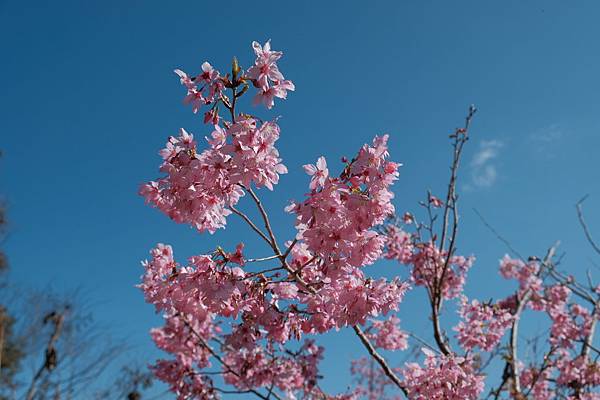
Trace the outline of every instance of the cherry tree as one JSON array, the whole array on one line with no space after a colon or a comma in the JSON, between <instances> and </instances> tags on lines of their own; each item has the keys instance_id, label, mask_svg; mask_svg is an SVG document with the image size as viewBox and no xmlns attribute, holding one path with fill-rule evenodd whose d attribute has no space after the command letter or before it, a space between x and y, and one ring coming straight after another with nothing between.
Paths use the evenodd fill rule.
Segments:
<instances>
[{"instance_id":1,"label":"cherry tree","mask_svg":"<svg viewBox=\"0 0 600 400\"><path fill-rule=\"evenodd\" d=\"M456 253L459 222L457 182L461 157L477 108L470 106L464 125L450 135L453 153L447 192L439 198L430 192L420 204L422 216L394 210L392 186L399 176L399 163L389 160L387 135L377 136L358 150L355 156L336 165L323 157L303 167L309 177L306 197L292 203L284 210L295 216L295 233L286 241L279 240L259 194L263 187L272 191L287 170L276 147L281 132L276 120L266 121L237 107L238 99L254 89L254 103L270 109L296 88L277 68L282 52L272 50L270 44L252 43L256 58L252 66L244 71L234 57L231 72L223 75L206 61L197 76L174 70L187 92L184 99L212 130L211 136L199 141L183 129L162 148L161 177L142 186L139 194L177 223L188 224L201 233L225 230L229 218L240 218L271 254L249 257L242 242L233 249L220 248L176 262L171 245L157 244L143 264L145 271L140 286L148 303L164 316L164 325L151 331L155 345L170 356L150 366L156 377L165 382L178 399L216 399L225 394L249 394L264 399L348 399L363 398L456 399L499 398L532 399L600 399L600 365L593 337L599 312L600 288L590 281L584 285L559 270L555 244L541 257L504 256L499 263L499 277L515 281L515 290L496 302L467 298L464 293L467 274L475 259ZM350 328L368 356L351 364L357 386L341 394L325 393L318 382L325 372L318 369L325 350L316 343L320 333ZM431 340L411 335L402 328L400 306L408 289L425 291L431 318ZM543 351L539 358L522 359L518 347L519 323L525 311L545 314L550 325L545 337L537 338ZM397 260L403 275L388 279L368 276L366 267L382 259ZM414 358L402 365L392 365L382 354L405 351L411 344L422 348ZM455 326L443 327L444 304L452 304L459 321ZM499 376L488 376L484 369L492 358L500 359L504 367ZM259 217L254 219L237 206L242 201L253 204ZM595 246L579 207L580 220L591 244Z\"/></svg>"}]
</instances>

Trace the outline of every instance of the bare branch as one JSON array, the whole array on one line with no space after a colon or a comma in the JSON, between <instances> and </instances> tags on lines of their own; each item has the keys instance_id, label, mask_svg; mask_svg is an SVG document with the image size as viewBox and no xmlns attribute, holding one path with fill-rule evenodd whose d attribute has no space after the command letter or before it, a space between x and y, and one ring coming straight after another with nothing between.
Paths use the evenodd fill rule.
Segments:
<instances>
[{"instance_id":1,"label":"bare branch","mask_svg":"<svg viewBox=\"0 0 600 400\"><path fill-rule=\"evenodd\" d=\"M585 200L590 196L586 195L578 201L576 205L577 214L580 224L582 227L585 235L588 241L592 247L596 252L596 253L600 254L600 247L593 239L584 218L582 205Z\"/></svg>"},{"instance_id":2,"label":"bare branch","mask_svg":"<svg viewBox=\"0 0 600 400\"><path fill-rule=\"evenodd\" d=\"M521 261L526 262L525 258L513 247L509 241L502 236L490 225L479 211L475 208L472 209L477 215L480 219L486 228L499 240L507 247L509 251L518 257Z\"/></svg>"}]
</instances>

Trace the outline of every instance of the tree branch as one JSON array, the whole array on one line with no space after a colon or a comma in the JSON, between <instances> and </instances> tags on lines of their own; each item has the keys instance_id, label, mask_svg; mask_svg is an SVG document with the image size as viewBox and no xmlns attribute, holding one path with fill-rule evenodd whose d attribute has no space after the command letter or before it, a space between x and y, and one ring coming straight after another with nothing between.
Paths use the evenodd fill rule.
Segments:
<instances>
[{"instance_id":1,"label":"tree branch","mask_svg":"<svg viewBox=\"0 0 600 400\"><path fill-rule=\"evenodd\" d=\"M577 214L580 224L582 227L585 235L588 241L594 250L600 255L600 245L596 244L592 237L584 218L582 205L585 200L590 196L586 195L577 202L576 206Z\"/></svg>"}]
</instances>

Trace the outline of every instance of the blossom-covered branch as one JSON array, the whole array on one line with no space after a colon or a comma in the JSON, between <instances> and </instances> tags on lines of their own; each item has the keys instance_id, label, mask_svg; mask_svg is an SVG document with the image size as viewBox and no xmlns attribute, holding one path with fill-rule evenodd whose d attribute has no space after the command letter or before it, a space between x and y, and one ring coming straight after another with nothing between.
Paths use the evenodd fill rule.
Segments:
<instances>
[{"instance_id":1,"label":"blossom-covered branch","mask_svg":"<svg viewBox=\"0 0 600 400\"><path fill-rule=\"evenodd\" d=\"M457 185L461 160L476 109L470 106L464 125L450 135L453 151L447 192L439 199L430 190L421 205L426 216L421 220L417 213L396 211L392 186L399 177L400 164L390 160L387 133L358 148L356 155L337 164L323 156L302 167L307 174L307 193L284 208L296 218L287 241L280 241L272 225L273 214L261 199L263 187L272 191L287 171L276 145L283 136L277 120L265 121L249 113L239 111L240 98L255 88L253 103L270 109L296 87L278 69L283 53L271 49L270 43L252 43L255 59L246 70L235 57L229 73L223 75L206 61L197 76L174 70L186 91L184 103L191 105L193 114L204 110L203 122L211 126L205 141L198 141L185 128L169 138L160 153L162 176L141 186L140 193L148 202L176 222L213 234L226 228L229 216L240 217L265 248L250 258L243 243L230 250L220 247L178 263L170 245L158 244L144 265L141 287L147 302L165 317L164 325L151 331L152 339L169 357L156 362L151 369L181 399L215 399L224 394L250 394L263 399L359 399L477 399L483 395L487 378L483 371L497 354L505 358L503 376L487 379L491 398L573 399L598 400L595 391L600 384L600 369L593 338L599 311L600 291L590 280L588 288L558 269L553 247L544 258L513 259L506 255L500 262L500 275L516 282L515 293L504 299L484 301L467 297L465 289L468 274L476 258L458 254L459 218ZM358 386L340 394L325 394L318 381L328 372L318 369L325 349L317 344L320 334L351 327L367 356L351 365ZM520 360L518 355L519 323L525 312L542 312L551 320L543 360ZM412 286L424 288L431 313L431 337L423 339L403 331L399 304ZM373 276L369 267L384 257L409 267L388 278ZM415 345L424 346L414 359L399 366L389 352L401 352ZM445 329L444 304L454 304L459 320L450 336ZM256 208L257 218L245 211L244 199ZM588 239L592 238L582 222Z\"/></svg>"}]
</instances>

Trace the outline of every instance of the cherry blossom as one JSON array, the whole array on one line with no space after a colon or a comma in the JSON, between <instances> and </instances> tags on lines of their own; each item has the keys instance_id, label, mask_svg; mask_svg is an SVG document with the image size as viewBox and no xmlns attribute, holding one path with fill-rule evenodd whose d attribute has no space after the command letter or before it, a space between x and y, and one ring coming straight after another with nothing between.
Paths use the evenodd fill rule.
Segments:
<instances>
[{"instance_id":1,"label":"cherry blossom","mask_svg":"<svg viewBox=\"0 0 600 400\"><path fill-rule=\"evenodd\" d=\"M459 314L462 319L454 329L458 332L457 337L459 342L463 348L470 350L476 347L488 352L493 350L497 346L505 332L511 325L513 318L512 313L508 310L497 304L491 304L481 303L476 300L468 301L466 296L462 296L460 302L461 304Z\"/></svg>"},{"instance_id":2,"label":"cherry blossom","mask_svg":"<svg viewBox=\"0 0 600 400\"><path fill-rule=\"evenodd\" d=\"M236 109L237 100L253 86L256 90L253 101L272 109L276 98L285 99L296 86L284 77L277 64L284 53L272 50L269 40L263 45L252 41L255 60L245 72L234 57L230 73L222 74L206 61L196 76L175 70L187 92L184 101L196 113L203 109L204 123L211 125L200 142L183 128L160 149L160 177L141 186L140 195L174 221L211 234L226 227L229 218L239 217L261 245L240 237L236 245L206 249L185 259L176 259L172 246L159 243L151 250L138 286L146 299L163 318L163 325L150 331L150 338L166 356L149 367L178 399L219 399L223 393L252 395L262 399L437 399L466 400L488 398L600 400L600 353L593 337L600 311L600 287L589 278L586 286L557 268L554 245L544 257L512 258L506 254L499 262L499 273L513 287L504 298L483 301L468 298L467 275L476 258L460 254L458 245L457 170L475 108L471 106L464 126L450 135L454 152L450 180L444 201L428 192L419 213L396 213L392 186L398 178L401 164L390 160L388 135L376 136L351 158L341 157L341 165L329 165L324 156L302 167L311 180L294 194L301 197L284 208L294 219L285 242L277 239L274 220L261 197L263 188L273 190L287 170L275 145L282 135L277 120L266 121ZM354 332L367 357L351 362L355 386L338 395L326 394L319 382L326 373L319 365L326 352L318 343L321 334L344 329ZM422 338L406 330L403 301L412 287L425 293L424 315L431 327L431 336ZM542 354L525 358L522 323L530 313L540 315L546 324L544 334L537 338L535 348ZM495 361L503 366L501 376L491 377L486 364ZM402 362L390 353L403 351L423 345L420 353L405 351ZM384 275L372 265L383 259L396 261L382 263ZM455 322L453 337L443 325Z\"/></svg>"},{"instance_id":3,"label":"cherry blossom","mask_svg":"<svg viewBox=\"0 0 600 400\"><path fill-rule=\"evenodd\" d=\"M329 173L326 161L324 157L320 157L317 161L316 165L310 164L304 165L304 168L308 175L312 176L311 177L310 189L315 190L324 186L325 182L328 177Z\"/></svg>"},{"instance_id":4,"label":"cherry blossom","mask_svg":"<svg viewBox=\"0 0 600 400\"><path fill-rule=\"evenodd\" d=\"M271 109L274 104L274 98L287 99L287 91L295 91L295 86L290 80L286 80L275 63L282 57L282 52L271 50L270 41L268 41L262 46L257 42L252 43L256 57L255 64L248 69L247 76L254 84L258 88L258 92L254 99L254 104L264 104L266 108Z\"/></svg>"},{"instance_id":5,"label":"cherry blossom","mask_svg":"<svg viewBox=\"0 0 600 400\"><path fill-rule=\"evenodd\" d=\"M377 347L388 350L406 350L408 347L408 334L400 329L400 319L394 315L384 321L378 320L373 320L371 326L372 331L369 336Z\"/></svg>"},{"instance_id":6,"label":"cherry blossom","mask_svg":"<svg viewBox=\"0 0 600 400\"><path fill-rule=\"evenodd\" d=\"M477 399L484 388L483 375L478 375L471 359L457 356L439 356L424 347L422 350L425 354L425 361L423 366L416 363L408 363L402 370L409 398L417 400L442 400L451 399L460 400Z\"/></svg>"},{"instance_id":7,"label":"cherry blossom","mask_svg":"<svg viewBox=\"0 0 600 400\"><path fill-rule=\"evenodd\" d=\"M230 207L235 205L244 194L242 185L260 187L264 186L270 189L278 182L280 174L287 173L287 169L281 162L275 143L279 137L279 128L275 122L266 122L258 127L255 119L245 119L230 126L226 129L216 126L211 139L207 139L209 147L200 153L193 136L182 129L178 137L170 137L165 148L161 152L164 162L159 169L167 175L142 186L140 193L151 203L177 222L190 224L201 232L206 230L212 233L226 225L225 217L231 213Z\"/></svg>"}]
</instances>

